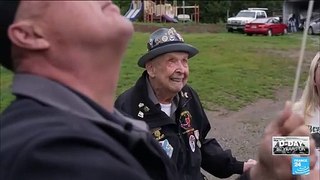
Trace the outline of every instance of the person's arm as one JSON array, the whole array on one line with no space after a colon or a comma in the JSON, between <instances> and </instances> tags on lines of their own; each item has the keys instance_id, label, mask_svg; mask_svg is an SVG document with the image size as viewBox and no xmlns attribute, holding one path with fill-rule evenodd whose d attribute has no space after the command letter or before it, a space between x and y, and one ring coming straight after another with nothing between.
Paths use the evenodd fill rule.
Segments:
<instances>
[{"instance_id":1,"label":"person's arm","mask_svg":"<svg viewBox=\"0 0 320 180\"><path fill-rule=\"evenodd\" d=\"M25 144L24 148L21 149L13 163L14 164L10 170L7 180L71 180L101 180L110 179L125 180L129 179L134 180L141 180L150 179L137 162L131 162L136 159L133 158L111 138L105 138L88 134L81 132L55 131L57 132L49 132L40 134L30 142Z\"/></svg>"},{"instance_id":2,"label":"person's arm","mask_svg":"<svg viewBox=\"0 0 320 180\"><path fill-rule=\"evenodd\" d=\"M243 172L244 162L238 161L234 156L233 158L232 154L230 150L223 150L221 146L219 144L215 139L207 139L202 145L201 149L202 157L202 168L211 174L217 177L222 178L226 178L234 174L242 174Z\"/></svg>"}]
</instances>

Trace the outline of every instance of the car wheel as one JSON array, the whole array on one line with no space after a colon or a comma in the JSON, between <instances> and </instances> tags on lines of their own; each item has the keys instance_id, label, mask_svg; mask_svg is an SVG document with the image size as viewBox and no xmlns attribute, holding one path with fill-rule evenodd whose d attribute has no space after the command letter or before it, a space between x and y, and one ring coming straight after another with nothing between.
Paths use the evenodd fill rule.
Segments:
<instances>
[{"instance_id":1,"label":"car wheel","mask_svg":"<svg viewBox=\"0 0 320 180\"><path fill-rule=\"evenodd\" d=\"M308 33L309 35L313 35L314 34L313 29L314 28L310 27L308 29Z\"/></svg>"},{"instance_id":2,"label":"car wheel","mask_svg":"<svg viewBox=\"0 0 320 180\"><path fill-rule=\"evenodd\" d=\"M272 30L270 28L267 32L268 37L269 36L270 36L274 35L272 34Z\"/></svg>"},{"instance_id":3,"label":"car wheel","mask_svg":"<svg viewBox=\"0 0 320 180\"><path fill-rule=\"evenodd\" d=\"M228 31L229 32L233 32L233 29L229 28Z\"/></svg>"},{"instance_id":4,"label":"car wheel","mask_svg":"<svg viewBox=\"0 0 320 180\"><path fill-rule=\"evenodd\" d=\"M287 28L286 27L283 31L283 35L287 34L288 32Z\"/></svg>"},{"instance_id":5,"label":"car wheel","mask_svg":"<svg viewBox=\"0 0 320 180\"><path fill-rule=\"evenodd\" d=\"M250 33L246 33L247 36L252 36L252 34Z\"/></svg>"}]
</instances>

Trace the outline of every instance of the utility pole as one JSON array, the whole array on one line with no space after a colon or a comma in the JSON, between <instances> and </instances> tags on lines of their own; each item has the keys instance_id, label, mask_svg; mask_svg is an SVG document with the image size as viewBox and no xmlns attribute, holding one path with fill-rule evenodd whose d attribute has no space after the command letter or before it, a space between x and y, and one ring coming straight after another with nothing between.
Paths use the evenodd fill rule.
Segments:
<instances>
[{"instance_id":1,"label":"utility pole","mask_svg":"<svg viewBox=\"0 0 320 180\"><path fill-rule=\"evenodd\" d=\"M177 6L177 0L174 0L173 2L173 6Z\"/></svg>"},{"instance_id":2,"label":"utility pole","mask_svg":"<svg viewBox=\"0 0 320 180\"><path fill-rule=\"evenodd\" d=\"M183 8L182 6L183 10L183 14L185 15L185 1L183 0L182 4Z\"/></svg>"}]
</instances>

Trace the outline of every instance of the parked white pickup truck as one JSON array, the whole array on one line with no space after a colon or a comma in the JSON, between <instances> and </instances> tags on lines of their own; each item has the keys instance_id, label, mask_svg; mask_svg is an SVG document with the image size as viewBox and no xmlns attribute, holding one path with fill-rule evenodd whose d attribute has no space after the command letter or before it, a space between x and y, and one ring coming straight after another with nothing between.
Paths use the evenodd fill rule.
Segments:
<instances>
[{"instance_id":1,"label":"parked white pickup truck","mask_svg":"<svg viewBox=\"0 0 320 180\"><path fill-rule=\"evenodd\" d=\"M245 24L250 22L258 18L265 18L267 17L267 13L264 11L269 10L266 8L248 8L248 10L242 10L234 17L228 18L226 26L226 30L227 28L228 32L239 31L243 31L244 29Z\"/></svg>"}]
</instances>

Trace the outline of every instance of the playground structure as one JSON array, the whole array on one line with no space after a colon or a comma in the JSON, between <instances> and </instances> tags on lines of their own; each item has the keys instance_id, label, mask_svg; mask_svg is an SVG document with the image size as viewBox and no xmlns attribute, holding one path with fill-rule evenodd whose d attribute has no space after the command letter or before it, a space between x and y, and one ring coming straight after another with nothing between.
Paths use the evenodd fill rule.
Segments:
<instances>
[{"instance_id":1,"label":"playground structure","mask_svg":"<svg viewBox=\"0 0 320 180\"><path fill-rule=\"evenodd\" d=\"M158 22L171 22L176 23L179 21L192 21L198 23L199 23L200 14L199 11L199 7L198 5L190 6L177 6L177 2L175 1L171 4L167 3L167 0L132 0L130 7L125 16L132 21L136 21L139 17L143 16L143 21L147 23ZM185 14L185 9L193 9L193 13L189 14ZM184 14L179 14L182 8Z\"/></svg>"},{"instance_id":2,"label":"playground structure","mask_svg":"<svg viewBox=\"0 0 320 180\"><path fill-rule=\"evenodd\" d=\"M138 0L132 0L131 5L130 3L130 7L129 9L125 15L125 17L132 21L135 21L143 12L143 5L142 1Z\"/></svg>"}]
</instances>

